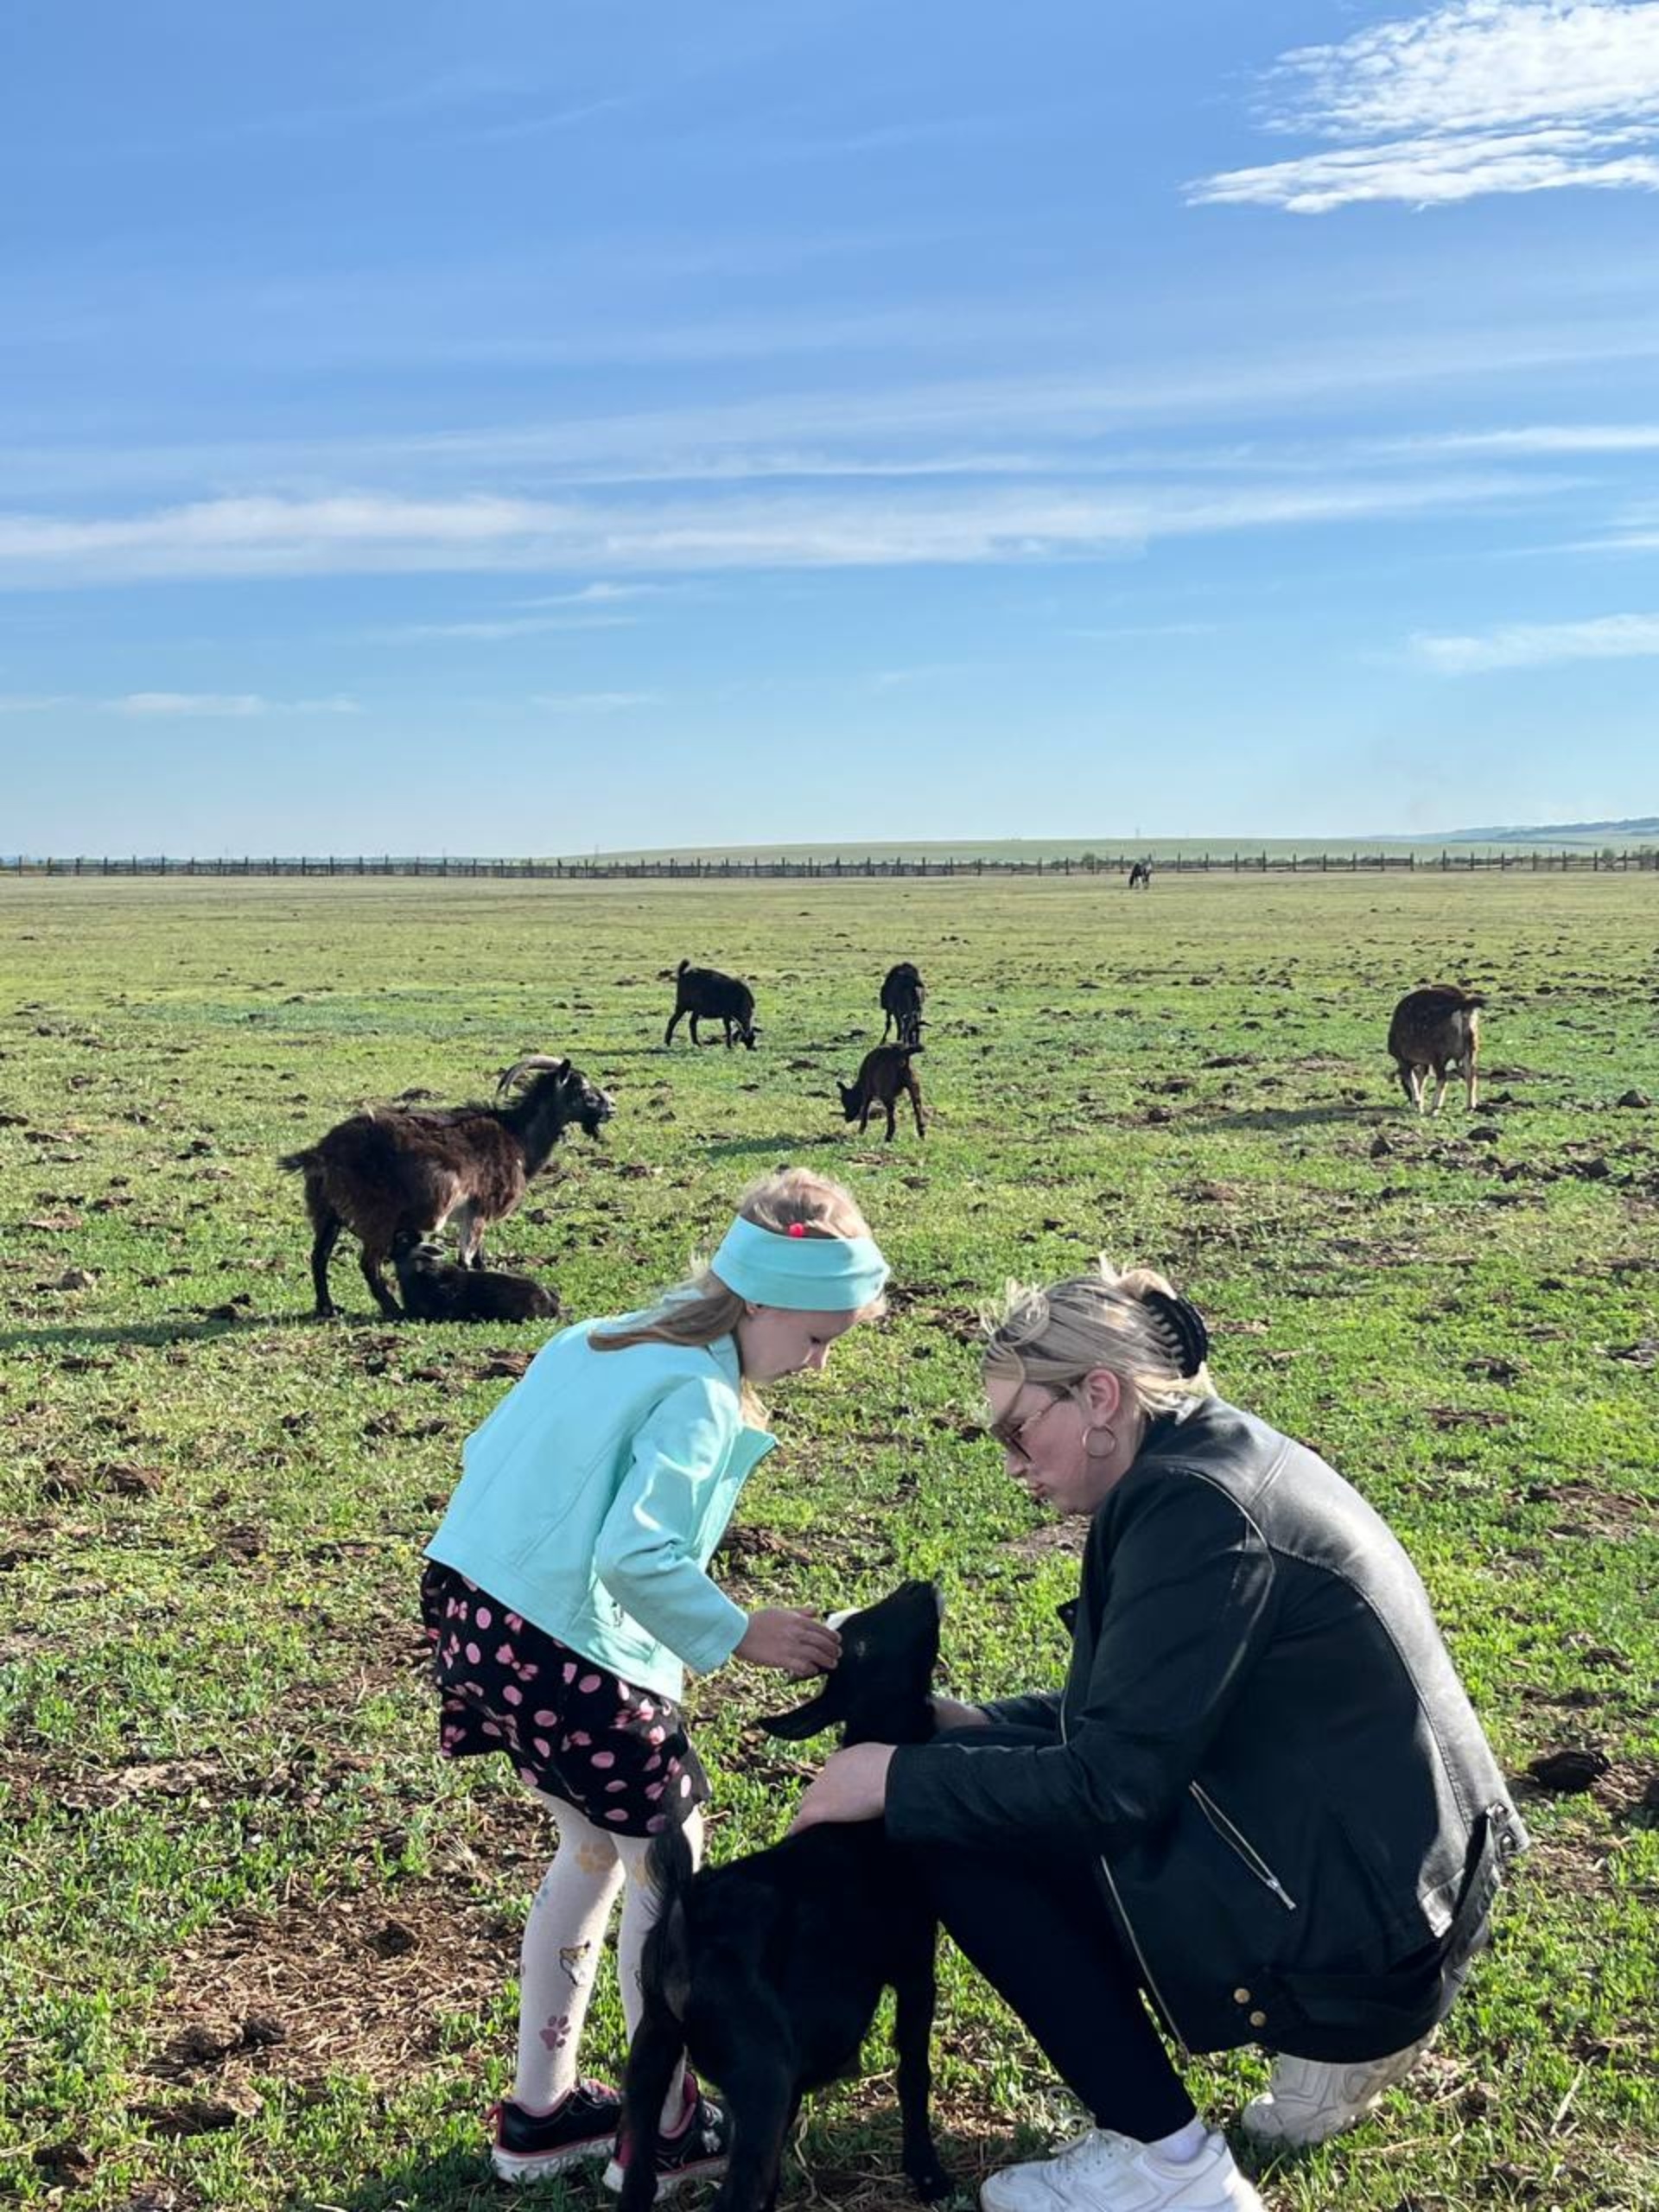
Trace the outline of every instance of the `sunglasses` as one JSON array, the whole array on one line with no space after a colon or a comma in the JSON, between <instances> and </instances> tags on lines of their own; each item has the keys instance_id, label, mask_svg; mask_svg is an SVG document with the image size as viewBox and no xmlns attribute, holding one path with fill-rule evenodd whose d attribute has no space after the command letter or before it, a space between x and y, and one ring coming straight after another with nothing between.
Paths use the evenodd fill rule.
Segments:
<instances>
[{"instance_id":1,"label":"sunglasses","mask_svg":"<svg viewBox=\"0 0 1659 2212\"><path fill-rule=\"evenodd\" d=\"M1031 1454L1026 1440L1051 1410L1070 1394L1063 1391L1051 1391L1045 1404L1036 1411L1017 1421L1013 1418L1011 1408L1009 1414L989 1424L988 1433L1004 1452L1029 1465Z\"/></svg>"}]
</instances>

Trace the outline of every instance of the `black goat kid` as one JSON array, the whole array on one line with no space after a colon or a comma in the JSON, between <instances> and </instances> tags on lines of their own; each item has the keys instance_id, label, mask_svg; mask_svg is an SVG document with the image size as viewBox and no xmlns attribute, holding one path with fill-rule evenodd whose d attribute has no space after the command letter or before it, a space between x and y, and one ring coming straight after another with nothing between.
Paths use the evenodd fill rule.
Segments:
<instances>
[{"instance_id":1,"label":"black goat kid","mask_svg":"<svg viewBox=\"0 0 1659 2212\"><path fill-rule=\"evenodd\" d=\"M884 1109L887 1119L886 1139L890 1141L895 1134L895 1111L899 1097L909 1096L918 1137L925 1137L920 1084L912 1064L912 1056L923 1049L919 1044L878 1046L865 1056L853 1084L836 1084L845 1122L858 1120L861 1135L866 1130L871 1111Z\"/></svg>"},{"instance_id":2,"label":"black goat kid","mask_svg":"<svg viewBox=\"0 0 1659 2212\"><path fill-rule=\"evenodd\" d=\"M906 961L891 966L882 983L878 999L884 1014L883 1042L893 1028L899 1045L919 1046L923 1021L922 1008L925 1001L925 987L915 963Z\"/></svg>"},{"instance_id":3,"label":"black goat kid","mask_svg":"<svg viewBox=\"0 0 1659 2212\"><path fill-rule=\"evenodd\" d=\"M740 1039L748 1050L756 1048L753 994L746 983L717 969L694 968L683 959L676 971L677 1001L664 1034L664 1046L671 1044L679 1021L689 1015L691 1043L700 1045L699 1020L718 1020L722 1023L725 1044L728 1049Z\"/></svg>"},{"instance_id":4,"label":"black goat kid","mask_svg":"<svg viewBox=\"0 0 1659 2212\"><path fill-rule=\"evenodd\" d=\"M785 2142L804 2094L855 2071L884 1987L893 1987L904 2167L920 2197L931 2202L951 2190L931 2138L929 2047L936 1996L934 1916L908 1848L890 1845L880 1821L819 1825L758 1853L694 1874L683 1833L673 1828L658 1840L650 1859L663 1908L642 1954L643 2014L630 2050L626 2082L625 2157L621 2176L621 2212L645 2212L654 2199L660 2111L682 2053L721 2089L733 2125L729 2166L712 2212L767 2212L775 2199ZM930 1690L938 1639L939 1596L934 1585L917 1580L839 1621L842 1656L820 1693L800 1709L761 1723L773 1735L798 1741L840 1722L843 1741L921 1742L934 1733Z\"/></svg>"},{"instance_id":5,"label":"black goat kid","mask_svg":"<svg viewBox=\"0 0 1659 2212\"><path fill-rule=\"evenodd\" d=\"M436 1241L404 1236L394 1243L392 1257L405 1316L411 1320L439 1322L525 1320L556 1317L561 1307L557 1296L528 1277L467 1268L447 1259Z\"/></svg>"}]
</instances>

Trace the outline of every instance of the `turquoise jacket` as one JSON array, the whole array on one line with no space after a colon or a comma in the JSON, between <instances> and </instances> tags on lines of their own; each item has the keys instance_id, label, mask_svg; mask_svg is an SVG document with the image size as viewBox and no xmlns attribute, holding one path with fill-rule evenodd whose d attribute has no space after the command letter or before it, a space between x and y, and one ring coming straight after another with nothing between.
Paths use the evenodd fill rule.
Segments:
<instances>
[{"instance_id":1,"label":"turquoise jacket","mask_svg":"<svg viewBox=\"0 0 1659 2212\"><path fill-rule=\"evenodd\" d=\"M747 1614L718 1589L705 1570L746 1479L776 1440L742 1424L737 1346L730 1335L701 1349L646 1344L609 1353L590 1347L589 1332L618 1325L597 1320L568 1328L550 1340L463 1448L464 1473L426 1555L458 1570L508 1609L626 1681L677 1700L687 1666L704 1674L726 1662L747 1629Z\"/></svg>"}]
</instances>

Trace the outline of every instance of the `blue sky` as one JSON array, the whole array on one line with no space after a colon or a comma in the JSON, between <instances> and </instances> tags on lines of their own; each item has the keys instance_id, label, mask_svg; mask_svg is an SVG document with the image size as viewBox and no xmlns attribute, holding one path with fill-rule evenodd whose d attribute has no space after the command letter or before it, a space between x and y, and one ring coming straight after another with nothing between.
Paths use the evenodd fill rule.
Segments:
<instances>
[{"instance_id":1,"label":"blue sky","mask_svg":"<svg viewBox=\"0 0 1659 2212\"><path fill-rule=\"evenodd\" d=\"M1065 0L607 6L512 0L475 6L13 0L0 21L0 161L7 311L0 327L0 850L540 852L804 839L1332 835L1656 812L1654 725L1659 628L1659 0L1461 0L1443 7Z\"/></svg>"}]
</instances>

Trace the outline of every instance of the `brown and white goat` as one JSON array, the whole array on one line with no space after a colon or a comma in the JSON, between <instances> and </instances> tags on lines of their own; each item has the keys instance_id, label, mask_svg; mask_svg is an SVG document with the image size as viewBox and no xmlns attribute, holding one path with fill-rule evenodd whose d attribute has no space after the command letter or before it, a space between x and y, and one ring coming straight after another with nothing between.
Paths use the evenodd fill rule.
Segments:
<instances>
[{"instance_id":1,"label":"brown and white goat","mask_svg":"<svg viewBox=\"0 0 1659 2212\"><path fill-rule=\"evenodd\" d=\"M836 1084L846 1122L858 1118L861 1135L866 1130L871 1110L884 1108L887 1119L886 1140L891 1141L895 1132L895 1109L899 1097L907 1095L912 1105L918 1138L925 1135L920 1085L911 1063L912 1056L923 1049L919 1044L880 1045L865 1056L853 1085Z\"/></svg>"},{"instance_id":2,"label":"brown and white goat","mask_svg":"<svg viewBox=\"0 0 1659 2212\"><path fill-rule=\"evenodd\" d=\"M461 1264L481 1270L483 1230L512 1212L567 1127L575 1123L594 1139L613 1110L613 1101L568 1059L536 1054L503 1071L497 1086L498 1103L528 1074L535 1078L512 1105L469 1104L448 1110L385 1106L359 1113L335 1126L313 1146L280 1159L279 1166L303 1173L307 1208L314 1230L311 1264L318 1319L336 1313L328 1291L327 1262L342 1229L349 1228L361 1242L361 1272L382 1313L393 1319L403 1313L379 1272L399 1244L435 1236L447 1220L455 1222Z\"/></svg>"},{"instance_id":3,"label":"brown and white goat","mask_svg":"<svg viewBox=\"0 0 1659 2212\"><path fill-rule=\"evenodd\" d=\"M884 1013L883 1042L893 1028L899 1046L919 1046L925 988L916 965L908 961L897 963L889 969L880 989L879 1001Z\"/></svg>"},{"instance_id":4,"label":"brown and white goat","mask_svg":"<svg viewBox=\"0 0 1659 2212\"><path fill-rule=\"evenodd\" d=\"M1432 1071L1437 1085L1432 1112L1440 1113L1451 1067L1459 1067L1465 1078L1467 1109L1473 1110L1478 1102L1480 995L1452 985L1440 984L1414 990L1401 1000L1393 1014L1388 1037L1388 1050L1394 1058L1404 1092L1421 1115L1424 1109L1425 1078Z\"/></svg>"}]
</instances>

